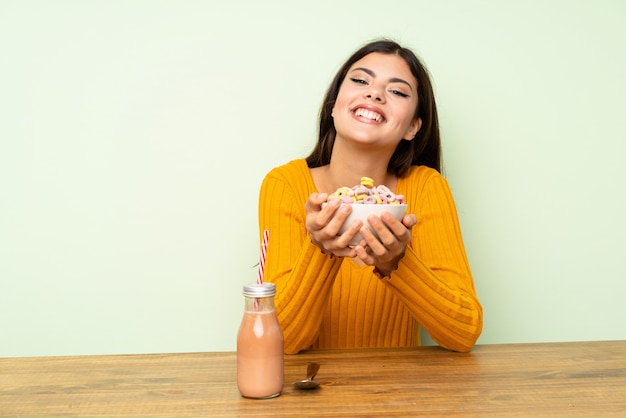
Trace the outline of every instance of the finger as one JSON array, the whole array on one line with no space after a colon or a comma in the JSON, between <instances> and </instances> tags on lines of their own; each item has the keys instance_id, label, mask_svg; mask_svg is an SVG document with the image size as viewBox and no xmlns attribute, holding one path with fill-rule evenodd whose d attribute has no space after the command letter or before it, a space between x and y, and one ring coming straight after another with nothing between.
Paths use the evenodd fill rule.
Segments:
<instances>
[{"instance_id":1,"label":"finger","mask_svg":"<svg viewBox=\"0 0 626 418\"><path fill-rule=\"evenodd\" d=\"M400 228L407 229L387 212L383 212L380 219L372 214L368 219L368 222L378 237L378 240L386 247L392 247L397 241L392 229L394 223L400 225ZM373 247L374 251L377 247Z\"/></svg>"},{"instance_id":2,"label":"finger","mask_svg":"<svg viewBox=\"0 0 626 418\"><path fill-rule=\"evenodd\" d=\"M305 205L305 210L307 211L320 210L322 204L327 200L328 194L326 193L311 193Z\"/></svg>"},{"instance_id":3,"label":"finger","mask_svg":"<svg viewBox=\"0 0 626 418\"><path fill-rule=\"evenodd\" d=\"M334 255L340 257L352 257L356 256L356 252L354 248L348 247L343 247L331 249L320 245L316 244L320 249L322 253L330 255Z\"/></svg>"},{"instance_id":4,"label":"finger","mask_svg":"<svg viewBox=\"0 0 626 418\"><path fill-rule=\"evenodd\" d=\"M349 257L351 258L356 256L357 254L355 249L351 247L344 247L346 248L339 249L332 252L335 256L342 257Z\"/></svg>"},{"instance_id":5,"label":"finger","mask_svg":"<svg viewBox=\"0 0 626 418\"><path fill-rule=\"evenodd\" d=\"M348 204L341 204L338 200L334 199L321 211L324 213L328 206L331 206L333 211L330 215L331 217L327 225L328 229L333 231L336 236L346 221L352 211L352 206ZM356 220L350 225L346 225L347 229L342 235L343 236L350 230L355 231L347 238L348 242L358 231L362 225L362 221Z\"/></svg>"},{"instance_id":6,"label":"finger","mask_svg":"<svg viewBox=\"0 0 626 418\"><path fill-rule=\"evenodd\" d=\"M375 259L372 255L371 252L371 248L368 246L357 245L354 248L356 255L364 264L371 265L375 264Z\"/></svg>"},{"instance_id":7,"label":"finger","mask_svg":"<svg viewBox=\"0 0 626 418\"><path fill-rule=\"evenodd\" d=\"M393 235L395 240L401 243L405 244L410 241L410 228L407 228L403 222L399 222L392 216L388 213L385 212L381 214L381 219L385 224ZM392 244L391 240L387 242L391 245ZM406 217L411 217L411 215ZM409 219L411 221L413 220Z\"/></svg>"},{"instance_id":8,"label":"finger","mask_svg":"<svg viewBox=\"0 0 626 418\"><path fill-rule=\"evenodd\" d=\"M333 217L335 212L339 206L339 202L332 200L323 208L317 206L316 199L312 197L307 202L305 208L307 212L307 216L306 221L307 225L307 229L315 231L321 230L327 226ZM331 236L336 235L336 231Z\"/></svg>"},{"instance_id":9,"label":"finger","mask_svg":"<svg viewBox=\"0 0 626 418\"><path fill-rule=\"evenodd\" d=\"M363 226L360 230L363 239L366 243L366 245L369 249L368 254L378 257L383 256L387 253L387 249L384 244L380 241L380 237L378 237L371 231L369 227ZM378 221L379 225L382 222ZM367 220L369 221L371 225L371 221Z\"/></svg>"},{"instance_id":10,"label":"finger","mask_svg":"<svg viewBox=\"0 0 626 418\"><path fill-rule=\"evenodd\" d=\"M315 193L310 196L310 199L320 205L328 200L328 193Z\"/></svg>"},{"instance_id":11,"label":"finger","mask_svg":"<svg viewBox=\"0 0 626 418\"><path fill-rule=\"evenodd\" d=\"M343 250L349 247L352 240L358 233L362 225L362 221L357 219L349 225L344 225L352 209L351 205L341 205L340 201L333 199L319 212L316 212L307 217L307 228L318 243L322 246L338 255L345 256L345 253L337 254L337 250ZM349 253L354 256L353 252ZM343 226L347 226L344 230Z\"/></svg>"},{"instance_id":12,"label":"finger","mask_svg":"<svg viewBox=\"0 0 626 418\"><path fill-rule=\"evenodd\" d=\"M346 227L338 236L337 245L344 246L354 246L351 243L362 227L363 223L360 219L356 219L347 225L345 220L340 222L339 228ZM340 210L344 209L342 207Z\"/></svg>"}]
</instances>

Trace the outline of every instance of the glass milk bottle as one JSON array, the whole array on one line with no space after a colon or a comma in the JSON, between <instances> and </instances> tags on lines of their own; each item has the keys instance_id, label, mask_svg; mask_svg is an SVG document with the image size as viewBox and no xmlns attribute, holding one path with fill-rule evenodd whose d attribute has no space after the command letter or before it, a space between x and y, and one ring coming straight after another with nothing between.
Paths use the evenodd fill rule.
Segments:
<instances>
[{"instance_id":1,"label":"glass milk bottle","mask_svg":"<svg viewBox=\"0 0 626 418\"><path fill-rule=\"evenodd\" d=\"M283 336L277 318L274 306L274 298L276 291L274 283L263 283L243 286L243 292L245 299L244 312L237 339L237 379L238 389L243 397L261 399L279 396L282 390L284 379Z\"/></svg>"}]
</instances>

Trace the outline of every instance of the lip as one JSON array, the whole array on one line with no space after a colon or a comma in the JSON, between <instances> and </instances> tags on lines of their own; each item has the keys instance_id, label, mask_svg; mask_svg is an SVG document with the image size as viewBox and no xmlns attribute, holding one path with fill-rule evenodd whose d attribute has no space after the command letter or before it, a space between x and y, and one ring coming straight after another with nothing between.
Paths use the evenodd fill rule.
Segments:
<instances>
[{"instance_id":1,"label":"lip","mask_svg":"<svg viewBox=\"0 0 626 418\"><path fill-rule=\"evenodd\" d=\"M355 115L356 110L359 109L364 109L370 111L375 112L381 115L383 119L381 122L377 122L373 120L368 120L369 122L376 123L383 123L387 121L386 116L384 112L379 108L375 106L367 104L358 104L350 109L350 111L354 117L363 120Z\"/></svg>"}]
</instances>

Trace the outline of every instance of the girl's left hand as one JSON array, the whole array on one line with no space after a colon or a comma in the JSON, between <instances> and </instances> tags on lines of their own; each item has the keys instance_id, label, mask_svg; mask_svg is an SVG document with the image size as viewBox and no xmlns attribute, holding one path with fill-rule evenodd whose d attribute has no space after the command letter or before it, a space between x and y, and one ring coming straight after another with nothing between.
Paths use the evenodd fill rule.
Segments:
<instances>
[{"instance_id":1,"label":"girl's left hand","mask_svg":"<svg viewBox=\"0 0 626 418\"><path fill-rule=\"evenodd\" d=\"M401 222L396 219L388 212L383 212L380 217L372 215L367 220L378 236L378 239L367 226L363 226L360 231L363 238L360 244L355 247L356 255L364 264L376 266L381 273L386 276L390 275L392 271L396 269L399 261L404 255L406 247L411 242L411 229L417 222L416 216L412 214L408 214L403 217Z\"/></svg>"}]
</instances>

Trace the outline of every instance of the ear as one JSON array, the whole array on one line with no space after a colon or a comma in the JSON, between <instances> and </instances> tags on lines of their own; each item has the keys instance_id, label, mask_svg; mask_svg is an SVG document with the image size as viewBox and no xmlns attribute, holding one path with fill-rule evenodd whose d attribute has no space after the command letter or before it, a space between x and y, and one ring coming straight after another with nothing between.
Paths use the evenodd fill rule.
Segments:
<instances>
[{"instance_id":1,"label":"ear","mask_svg":"<svg viewBox=\"0 0 626 418\"><path fill-rule=\"evenodd\" d=\"M408 141L412 140L420 129L422 124L422 119L420 118L415 118L411 123L404 137L402 138Z\"/></svg>"}]
</instances>

